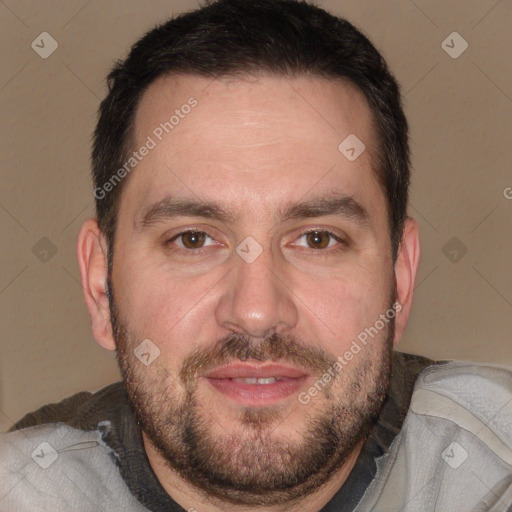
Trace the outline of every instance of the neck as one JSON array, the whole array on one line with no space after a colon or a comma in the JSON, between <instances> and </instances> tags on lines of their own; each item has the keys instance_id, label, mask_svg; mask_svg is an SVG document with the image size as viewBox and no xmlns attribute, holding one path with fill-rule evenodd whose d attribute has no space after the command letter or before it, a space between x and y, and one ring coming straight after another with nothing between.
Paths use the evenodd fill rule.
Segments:
<instances>
[{"instance_id":1,"label":"neck","mask_svg":"<svg viewBox=\"0 0 512 512\"><path fill-rule=\"evenodd\" d=\"M192 512L246 512L302 512L306 510L313 512L318 512L327 504L345 483L356 462L361 450L364 440L360 441L346 459L342 467L320 488L313 494L308 495L299 501L270 506L259 507L235 505L206 495L184 479L170 467L143 432L142 434L144 445L151 467L162 486L171 497L186 510Z\"/></svg>"}]
</instances>

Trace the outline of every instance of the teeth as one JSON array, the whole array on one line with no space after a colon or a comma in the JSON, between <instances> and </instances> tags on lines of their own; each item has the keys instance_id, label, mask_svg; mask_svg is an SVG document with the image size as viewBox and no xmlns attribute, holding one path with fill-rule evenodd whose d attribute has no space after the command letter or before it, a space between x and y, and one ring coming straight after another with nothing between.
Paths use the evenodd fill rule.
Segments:
<instances>
[{"instance_id":1,"label":"teeth","mask_svg":"<svg viewBox=\"0 0 512 512\"><path fill-rule=\"evenodd\" d=\"M252 385L260 385L271 384L278 381L282 380L282 378L278 377L271 377L267 378L233 378L232 381Z\"/></svg>"},{"instance_id":2,"label":"teeth","mask_svg":"<svg viewBox=\"0 0 512 512\"><path fill-rule=\"evenodd\" d=\"M257 381L258 385L269 384L273 383L277 381L277 378L273 378L272 377L268 378L261 378L257 379Z\"/></svg>"}]
</instances>

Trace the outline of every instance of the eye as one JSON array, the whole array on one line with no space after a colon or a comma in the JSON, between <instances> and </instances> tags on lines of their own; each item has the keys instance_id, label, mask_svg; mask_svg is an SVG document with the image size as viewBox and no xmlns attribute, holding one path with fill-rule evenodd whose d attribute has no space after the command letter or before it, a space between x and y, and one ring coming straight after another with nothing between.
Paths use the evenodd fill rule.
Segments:
<instances>
[{"instance_id":1,"label":"eye","mask_svg":"<svg viewBox=\"0 0 512 512\"><path fill-rule=\"evenodd\" d=\"M200 249L206 246L211 245L215 245L212 243L204 245L207 239L213 241L212 237L210 237L206 232L200 231L189 230L177 234L168 240L168 243L175 243L179 247L183 249Z\"/></svg>"},{"instance_id":2,"label":"eye","mask_svg":"<svg viewBox=\"0 0 512 512\"><path fill-rule=\"evenodd\" d=\"M324 249L329 248L339 243L344 244L343 240L332 232L324 230L311 230L299 236L299 240L305 238L306 245L302 244L293 244L314 249Z\"/></svg>"}]
</instances>

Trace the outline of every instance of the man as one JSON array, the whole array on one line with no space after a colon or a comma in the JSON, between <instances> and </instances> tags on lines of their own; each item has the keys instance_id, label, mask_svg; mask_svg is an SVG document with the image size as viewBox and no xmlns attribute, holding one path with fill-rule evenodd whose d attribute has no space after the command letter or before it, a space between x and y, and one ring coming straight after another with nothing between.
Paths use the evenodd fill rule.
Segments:
<instances>
[{"instance_id":1,"label":"man","mask_svg":"<svg viewBox=\"0 0 512 512\"><path fill-rule=\"evenodd\" d=\"M419 252L418 224L406 214L409 178L407 123L402 110L398 86L378 52L351 24L307 3L290 0L219 0L164 24L145 35L109 75L109 94L101 104L92 157L97 217L84 223L78 239L78 255L84 293L96 341L117 354L123 380L92 395L84 392L25 416L1 440L0 510L217 511L286 511L512 510L512 376L505 370L467 363L444 363L394 351L409 318Z\"/></svg>"}]
</instances>

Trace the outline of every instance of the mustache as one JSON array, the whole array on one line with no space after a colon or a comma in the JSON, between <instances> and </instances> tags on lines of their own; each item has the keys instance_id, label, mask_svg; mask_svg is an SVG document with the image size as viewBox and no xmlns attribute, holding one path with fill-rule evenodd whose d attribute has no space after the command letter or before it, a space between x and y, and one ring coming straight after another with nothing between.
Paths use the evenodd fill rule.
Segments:
<instances>
[{"instance_id":1,"label":"mustache","mask_svg":"<svg viewBox=\"0 0 512 512\"><path fill-rule=\"evenodd\" d=\"M297 342L293 337L274 333L260 341L256 341L246 335L235 333L228 335L210 347L203 349L197 349L186 358L179 373L179 377L187 389L191 388L199 372L205 373L219 366L237 361L280 362L288 362L305 370L309 373L322 375L337 362L335 358L319 348L307 346Z\"/></svg>"}]
</instances>

